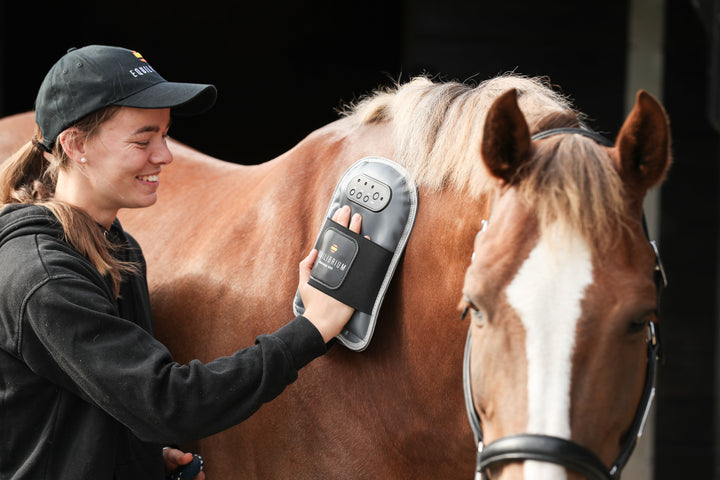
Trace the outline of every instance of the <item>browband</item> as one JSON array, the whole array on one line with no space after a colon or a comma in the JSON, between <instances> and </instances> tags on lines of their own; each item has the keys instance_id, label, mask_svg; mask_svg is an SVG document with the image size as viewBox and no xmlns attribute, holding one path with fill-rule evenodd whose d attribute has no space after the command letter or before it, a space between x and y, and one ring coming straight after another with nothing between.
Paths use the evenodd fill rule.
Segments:
<instances>
[{"instance_id":1,"label":"browband","mask_svg":"<svg viewBox=\"0 0 720 480\"><path fill-rule=\"evenodd\" d=\"M539 132L532 136L532 140L538 140L558 134L578 134L592 139L601 145L608 147L613 147L614 143L602 135L594 131L580 128L564 127L566 128L559 128L551 129Z\"/></svg>"}]
</instances>

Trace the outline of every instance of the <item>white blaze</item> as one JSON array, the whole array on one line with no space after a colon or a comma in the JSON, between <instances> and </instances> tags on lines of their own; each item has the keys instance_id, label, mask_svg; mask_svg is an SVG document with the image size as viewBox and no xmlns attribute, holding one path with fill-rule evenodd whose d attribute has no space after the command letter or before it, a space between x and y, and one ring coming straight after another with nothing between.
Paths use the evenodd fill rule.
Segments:
<instances>
[{"instance_id":1,"label":"white blaze","mask_svg":"<svg viewBox=\"0 0 720 480\"><path fill-rule=\"evenodd\" d=\"M592 264L590 251L584 240L574 236L560 238L551 227L548 234L542 237L509 286L506 292L509 303L516 311L524 326L526 333L528 416L527 433L544 434L570 439L570 394L571 360L575 342L576 326L581 313L581 302L586 288L592 281ZM525 463L525 478L534 480L567 478L562 468L552 464L529 461Z\"/></svg>"}]
</instances>

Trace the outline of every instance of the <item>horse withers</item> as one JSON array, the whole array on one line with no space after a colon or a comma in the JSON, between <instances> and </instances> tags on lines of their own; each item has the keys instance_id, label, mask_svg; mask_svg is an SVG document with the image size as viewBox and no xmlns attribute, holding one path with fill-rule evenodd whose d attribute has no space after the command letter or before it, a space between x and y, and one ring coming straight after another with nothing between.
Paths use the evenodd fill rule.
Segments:
<instances>
[{"instance_id":1,"label":"horse withers","mask_svg":"<svg viewBox=\"0 0 720 480\"><path fill-rule=\"evenodd\" d=\"M559 288L561 277L550 270L542 279L516 275L520 263L537 248L540 224L527 206L538 202L518 189L537 152L552 151L560 137L530 143L522 129L501 125L502 115L487 115L493 102L513 88L530 135L553 127L580 126L582 116L541 80L505 75L474 86L454 82L438 83L422 78L377 92L348 109L344 117L313 132L290 151L254 167L223 162L169 139L175 162L163 168L158 204L148 208L120 212L123 227L138 239L146 255L156 333L179 362L214 359L251 344L257 335L275 330L291 319L298 263L311 249L337 181L351 164L366 156L380 156L394 160L408 169L419 189L419 207L412 235L388 291L369 347L359 354L337 345L300 372L299 379L245 422L193 445L205 457L208 477L234 479L382 479L398 478L467 480L475 474L475 449L465 410L462 382L463 353L468 324L457 319L457 303L481 221L490 217L490 225L479 241L464 291L478 311L485 309L489 323L473 321L473 390L488 440L527 430L527 397L545 393L527 389L528 359L544 353L524 353L525 328L506 298L505 287L515 275L514 291L520 298L546 297L548 285ZM589 237L622 235L590 279L576 275L575 297L583 296L583 319L574 331L570 320L557 324L556 302L548 299L547 322L556 325L550 338L578 336L576 362L557 361L574 380L566 387L566 409L548 406L548 423L563 415L574 428L567 436L587 446L609 464L619 447L617 437L633 416L644 365L638 350L646 306L636 305L649 259L632 222L624 230L613 222L586 229ZM645 185L627 169L621 182L580 185L573 199L582 207L589 202L578 197L593 193L621 197L616 203L640 201ZM0 151L5 158L33 136L32 113L0 119ZM578 168L590 162L595 146L578 141L573 153ZM555 222L546 230L558 232L553 253L566 247L562 226L570 222ZM595 243L569 234L577 259ZM515 162L506 154L524 145L534 153ZM547 170L548 191L561 198L568 195L551 187L557 171ZM594 384L623 388L613 393L593 390ZM614 356L609 359L594 356L597 347ZM602 196L594 199L596 209L608 208ZM567 381L548 377L548 389ZM625 151L636 153L626 134ZM641 155L626 158L630 168ZM540 259L553 266L549 253ZM495 329L497 336L477 334ZM599 299L599 292L618 296Z\"/></svg>"}]
</instances>

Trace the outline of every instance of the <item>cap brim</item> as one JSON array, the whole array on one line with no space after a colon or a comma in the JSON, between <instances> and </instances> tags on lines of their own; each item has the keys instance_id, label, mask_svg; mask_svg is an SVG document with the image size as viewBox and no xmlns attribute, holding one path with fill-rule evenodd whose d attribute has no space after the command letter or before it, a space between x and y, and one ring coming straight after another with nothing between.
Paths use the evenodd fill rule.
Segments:
<instances>
[{"instance_id":1,"label":"cap brim","mask_svg":"<svg viewBox=\"0 0 720 480\"><path fill-rule=\"evenodd\" d=\"M201 84L166 82L157 83L114 103L116 105L140 108L171 108L176 115L193 115L202 113L210 109L216 101L217 91L213 85Z\"/></svg>"}]
</instances>

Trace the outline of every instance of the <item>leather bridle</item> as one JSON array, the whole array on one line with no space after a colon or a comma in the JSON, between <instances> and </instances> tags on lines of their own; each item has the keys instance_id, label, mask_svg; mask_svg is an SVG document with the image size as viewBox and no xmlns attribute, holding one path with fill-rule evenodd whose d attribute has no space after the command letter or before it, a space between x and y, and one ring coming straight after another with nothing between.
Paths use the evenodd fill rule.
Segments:
<instances>
[{"instance_id":1,"label":"leather bridle","mask_svg":"<svg viewBox=\"0 0 720 480\"><path fill-rule=\"evenodd\" d=\"M468 329L463 362L463 386L467 413L477 446L476 474L484 480L487 468L499 463L530 460L553 463L580 473L590 480L618 480L638 441L642 434L655 394L656 367L660 348L659 336L654 323L650 322L648 326L647 345L647 371L642 396L633 421L624 441L619 455L609 469L593 452L583 446L566 438L535 434L519 434L500 438L484 447L481 422L472 398L470 370L470 362L471 328ZM533 136L533 141L557 134L578 134L588 137L605 146L613 146L612 142L596 132L578 128L560 128L541 132ZM650 241L656 260L654 279L656 286L658 303L662 288L667 287L667 280L655 241ZM481 233L489 224L484 219ZM643 226L647 236L647 228L643 216Z\"/></svg>"}]
</instances>

